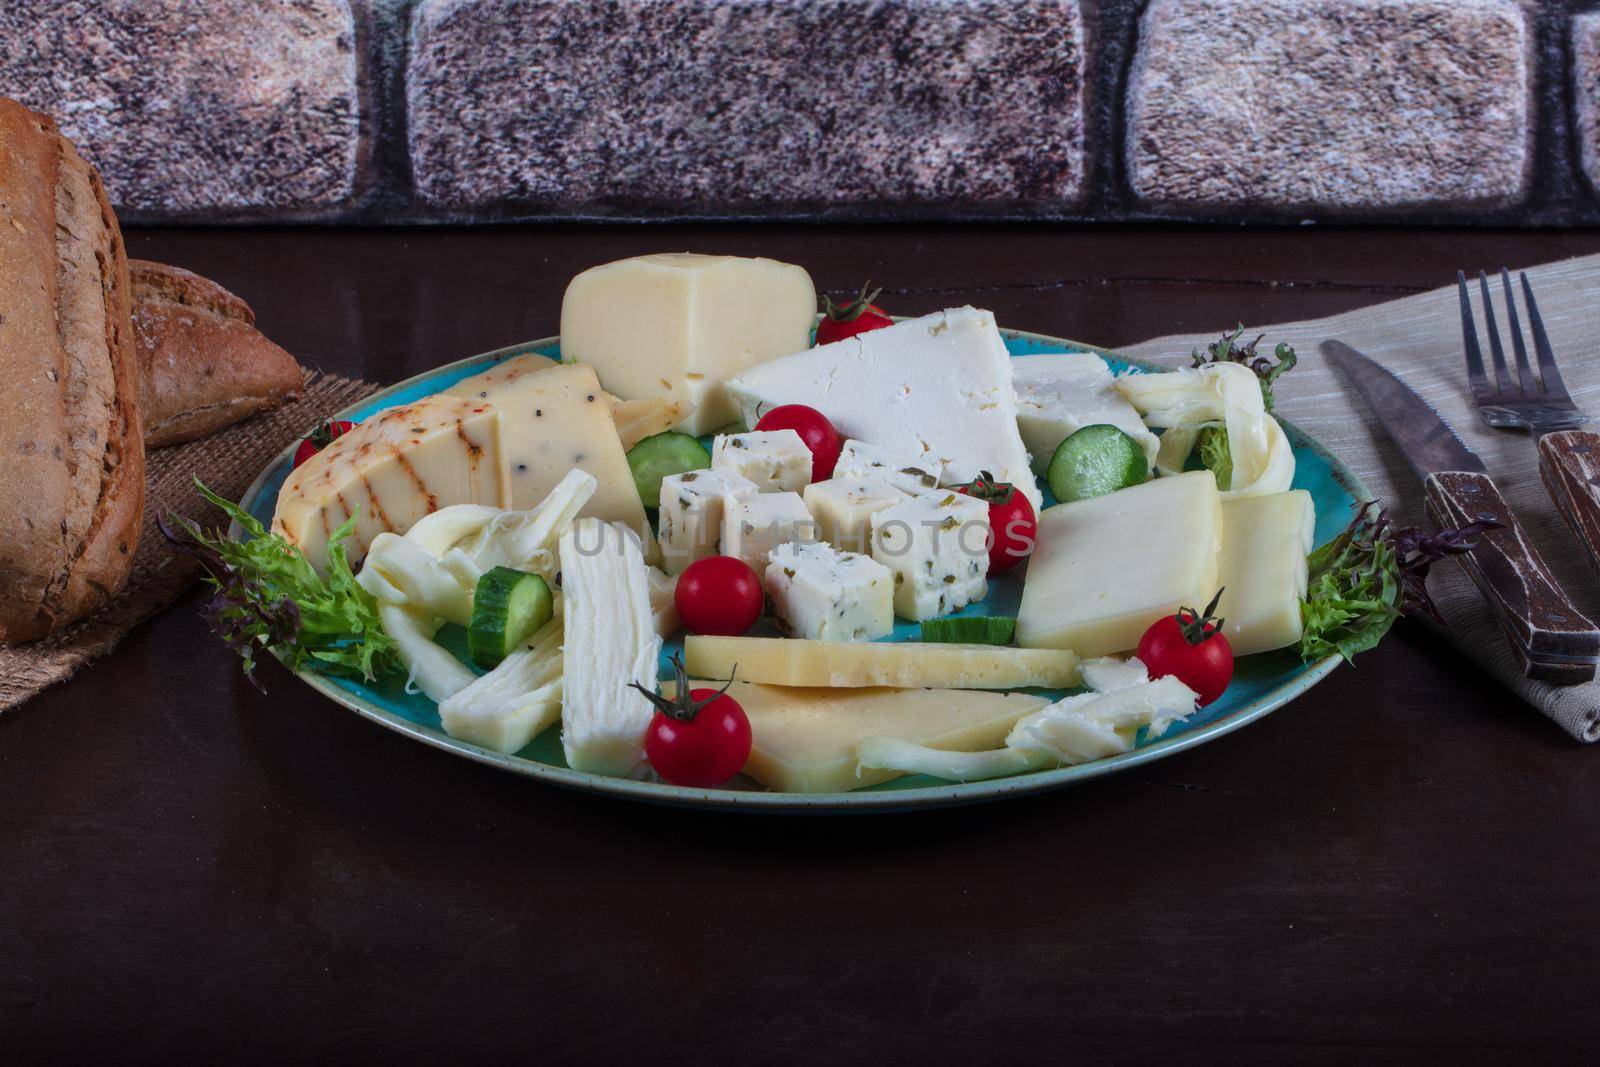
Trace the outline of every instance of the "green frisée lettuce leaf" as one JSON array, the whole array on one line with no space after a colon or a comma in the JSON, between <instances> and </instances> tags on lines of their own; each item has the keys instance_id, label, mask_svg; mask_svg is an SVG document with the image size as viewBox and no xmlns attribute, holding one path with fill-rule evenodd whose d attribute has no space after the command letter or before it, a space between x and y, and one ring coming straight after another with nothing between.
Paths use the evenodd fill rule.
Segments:
<instances>
[{"instance_id":1,"label":"green fris\u00e9e lettuce leaf","mask_svg":"<svg viewBox=\"0 0 1600 1067\"><path fill-rule=\"evenodd\" d=\"M1232 488L1233 462L1227 429L1223 426L1209 426L1200 431L1196 453L1202 465L1214 473L1219 491L1226 491Z\"/></svg>"},{"instance_id":2,"label":"green fris\u00e9e lettuce leaf","mask_svg":"<svg viewBox=\"0 0 1600 1067\"><path fill-rule=\"evenodd\" d=\"M176 548L197 558L214 593L203 612L213 631L242 657L245 673L258 688L263 688L254 674L255 656L263 649L275 654L294 671L309 665L371 681L380 674L401 669L395 643L380 625L377 601L356 582L343 542L355 529L354 515L330 535L328 576L320 576L299 549L269 531L243 508L217 495L196 479L198 491L244 529L248 539L235 541L219 530L206 530L181 516L157 520L162 533Z\"/></svg>"},{"instance_id":3,"label":"green fris\u00e9e lettuce leaf","mask_svg":"<svg viewBox=\"0 0 1600 1067\"><path fill-rule=\"evenodd\" d=\"M1480 521L1458 528L1445 528L1430 532L1417 527L1396 528L1386 511L1370 500L1357 506L1355 517L1343 533L1308 556L1308 589L1302 607L1303 633L1297 649L1307 663L1335 654L1347 660L1376 646L1401 614L1422 617L1447 625L1425 586L1433 562L1472 550L1480 533L1499 527L1497 523Z\"/></svg>"}]
</instances>

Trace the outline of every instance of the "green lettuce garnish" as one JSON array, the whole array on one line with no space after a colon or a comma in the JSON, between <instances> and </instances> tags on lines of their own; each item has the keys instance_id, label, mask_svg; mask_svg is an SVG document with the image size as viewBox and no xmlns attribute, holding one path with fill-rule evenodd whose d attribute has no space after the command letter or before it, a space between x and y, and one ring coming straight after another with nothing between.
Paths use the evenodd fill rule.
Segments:
<instances>
[{"instance_id":1,"label":"green lettuce garnish","mask_svg":"<svg viewBox=\"0 0 1600 1067\"><path fill-rule=\"evenodd\" d=\"M235 542L220 530L205 530L186 518L173 516L170 523L158 518L158 526L173 546L199 559L214 593L204 612L212 630L242 657L245 674L259 688L263 688L254 674L255 656L262 648L278 656L292 671L310 666L371 681L380 674L401 668L395 643L382 629L375 599L356 582L343 541L355 531L354 515L330 535L328 575L319 575L299 549L269 531L244 509L212 492L196 478L198 492L243 528L248 538Z\"/></svg>"},{"instance_id":2,"label":"green lettuce garnish","mask_svg":"<svg viewBox=\"0 0 1600 1067\"><path fill-rule=\"evenodd\" d=\"M1219 490L1226 491L1231 489L1233 466L1229 436L1225 426L1207 426L1200 430L1196 451L1201 464L1215 475Z\"/></svg>"},{"instance_id":3,"label":"green lettuce garnish","mask_svg":"<svg viewBox=\"0 0 1600 1067\"><path fill-rule=\"evenodd\" d=\"M1417 527L1395 528L1387 513L1373 501L1357 504L1354 519L1343 533L1308 556L1308 591L1302 604L1303 634L1297 649L1307 663L1335 654L1347 660L1376 646L1401 614L1428 618L1444 626L1445 621L1426 589L1426 579L1433 562L1472 550L1477 535L1500 524L1480 520L1459 528L1444 528L1430 533Z\"/></svg>"}]
</instances>

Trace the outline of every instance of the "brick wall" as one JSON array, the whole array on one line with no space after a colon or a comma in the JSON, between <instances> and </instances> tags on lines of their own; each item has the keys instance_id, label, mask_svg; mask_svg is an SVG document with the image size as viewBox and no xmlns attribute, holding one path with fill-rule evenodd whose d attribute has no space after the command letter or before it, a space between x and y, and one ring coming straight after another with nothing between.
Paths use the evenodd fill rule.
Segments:
<instances>
[{"instance_id":1,"label":"brick wall","mask_svg":"<svg viewBox=\"0 0 1600 1067\"><path fill-rule=\"evenodd\" d=\"M0 91L51 113L102 169L125 219L147 221L433 222L545 218L787 218L1329 220L1553 225L1600 224L1600 0L8 0L0 9Z\"/></svg>"}]
</instances>

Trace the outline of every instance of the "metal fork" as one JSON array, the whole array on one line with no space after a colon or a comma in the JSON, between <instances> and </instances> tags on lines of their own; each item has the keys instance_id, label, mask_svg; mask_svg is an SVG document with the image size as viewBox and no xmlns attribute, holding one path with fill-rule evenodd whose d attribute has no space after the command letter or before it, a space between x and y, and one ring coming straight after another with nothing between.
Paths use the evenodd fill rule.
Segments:
<instances>
[{"instance_id":1,"label":"metal fork","mask_svg":"<svg viewBox=\"0 0 1600 1067\"><path fill-rule=\"evenodd\" d=\"M1527 274L1519 276L1534 345L1538 373L1530 362L1509 273L1502 267L1500 274L1516 367L1513 377L1500 339L1487 276L1480 270L1478 278L1495 377L1491 385L1479 344L1467 279L1458 271L1463 337L1470 384L1480 415L1490 427L1524 429L1537 439L1541 477L1556 507L1588 553L1591 565L1600 575L1600 434L1576 429L1589 419L1573 402L1561 376Z\"/></svg>"}]
</instances>

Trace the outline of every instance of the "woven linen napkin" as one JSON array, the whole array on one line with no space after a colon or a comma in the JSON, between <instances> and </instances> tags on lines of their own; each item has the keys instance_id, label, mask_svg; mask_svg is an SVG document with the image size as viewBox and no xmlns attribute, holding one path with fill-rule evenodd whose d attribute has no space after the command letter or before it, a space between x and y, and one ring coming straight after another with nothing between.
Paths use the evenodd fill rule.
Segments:
<instances>
[{"instance_id":1,"label":"woven linen napkin","mask_svg":"<svg viewBox=\"0 0 1600 1067\"><path fill-rule=\"evenodd\" d=\"M1323 319L1251 327L1246 334L1266 333L1263 350L1282 340L1294 346L1300 362L1275 388L1276 412L1312 434L1350 467L1403 524L1425 523L1421 482L1340 372L1323 358L1318 346L1326 338L1340 339L1393 370L1438 411L1485 464L1533 542L1571 599L1592 620L1600 621L1600 582L1588 567L1585 554L1552 503L1539 476L1536 444L1525 432L1488 429L1472 407L1463 354L1458 292L1455 285ZM1451 643L1576 738L1588 743L1600 738L1600 681L1564 688L1526 679L1487 604L1461 566L1447 563L1434 568L1429 587L1449 625L1440 632ZM1579 408L1600 417L1600 254L1550 264L1527 270L1566 384ZM1217 339L1213 335L1165 337L1118 350L1130 358L1172 367L1189 365L1189 352ZM1507 320L1500 283L1493 281L1495 316L1504 329ZM1479 307L1478 332L1487 350L1487 332ZM1476 283L1471 289L1475 306L1482 302Z\"/></svg>"},{"instance_id":2,"label":"woven linen napkin","mask_svg":"<svg viewBox=\"0 0 1600 1067\"><path fill-rule=\"evenodd\" d=\"M283 448L321 420L371 393L377 387L362 381L314 372L309 375L300 400L195 441L147 452L145 513L130 579L121 593L99 613L39 641L0 649L0 713L9 710L110 652L133 627L166 607L182 593L198 575L199 565L192 557L173 553L155 526L155 516L177 513L209 525L219 525L223 515L197 494L192 480L197 476L222 497L238 500L264 467Z\"/></svg>"}]
</instances>

